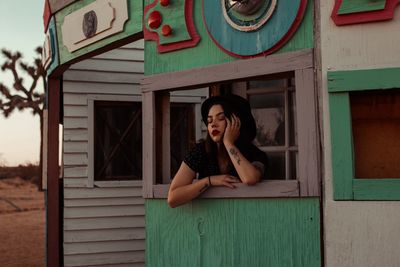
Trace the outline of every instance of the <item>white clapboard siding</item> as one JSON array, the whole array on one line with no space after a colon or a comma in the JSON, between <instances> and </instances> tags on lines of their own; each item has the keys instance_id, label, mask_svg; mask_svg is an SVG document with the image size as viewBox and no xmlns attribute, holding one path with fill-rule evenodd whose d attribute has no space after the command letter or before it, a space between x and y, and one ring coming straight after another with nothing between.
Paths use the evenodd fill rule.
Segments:
<instances>
[{"instance_id":1,"label":"white clapboard siding","mask_svg":"<svg viewBox=\"0 0 400 267\"><path fill-rule=\"evenodd\" d=\"M89 170L94 167L89 165L89 138L93 138L92 128L90 120L89 99L93 99L93 95L110 96L134 96L141 97L140 82L143 77L144 63L143 40L74 64L63 75L63 148L64 220L63 224L64 234L64 266L144 266L145 251L145 210L141 182L131 181L100 182L91 187L88 181Z\"/></svg>"},{"instance_id":2,"label":"white clapboard siding","mask_svg":"<svg viewBox=\"0 0 400 267\"><path fill-rule=\"evenodd\" d=\"M64 230L87 230L104 229L125 228L134 227L136 228L145 226L145 220L144 216L122 216L118 217L114 217L94 218L69 218L65 220Z\"/></svg>"},{"instance_id":3,"label":"white clapboard siding","mask_svg":"<svg viewBox=\"0 0 400 267\"><path fill-rule=\"evenodd\" d=\"M96 266L108 264L114 266L115 263L144 263L144 255L143 251L125 251L127 252L102 253L75 255L66 255L64 259L64 266L67 267L78 266L82 266L82 261L88 266L92 265Z\"/></svg>"}]
</instances>

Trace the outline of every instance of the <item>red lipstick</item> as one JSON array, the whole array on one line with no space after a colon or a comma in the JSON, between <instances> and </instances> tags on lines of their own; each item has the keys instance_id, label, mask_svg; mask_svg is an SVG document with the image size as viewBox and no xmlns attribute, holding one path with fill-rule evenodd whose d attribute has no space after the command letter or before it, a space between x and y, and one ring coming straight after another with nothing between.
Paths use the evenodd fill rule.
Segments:
<instances>
[{"instance_id":1,"label":"red lipstick","mask_svg":"<svg viewBox=\"0 0 400 267\"><path fill-rule=\"evenodd\" d=\"M214 136L215 136L219 134L221 132L217 130L214 130L210 133Z\"/></svg>"}]
</instances>

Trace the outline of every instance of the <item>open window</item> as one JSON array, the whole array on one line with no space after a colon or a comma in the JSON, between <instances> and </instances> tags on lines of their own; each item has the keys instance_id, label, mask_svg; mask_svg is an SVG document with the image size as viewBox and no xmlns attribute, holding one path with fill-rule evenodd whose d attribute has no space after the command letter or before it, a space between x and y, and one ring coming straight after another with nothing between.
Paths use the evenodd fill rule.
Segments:
<instances>
[{"instance_id":1,"label":"open window","mask_svg":"<svg viewBox=\"0 0 400 267\"><path fill-rule=\"evenodd\" d=\"M386 69L378 69L339 71L328 72L328 83L331 129L332 155L332 164L334 195L334 200L400 200L400 158L399 154L400 146L399 138L400 134L400 79L400 68L388 68Z\"/></svg>"},{"instance_id":2,"label":"open window","mask_svg":"<svg viewBox=\"0 0 400 267\"><path fill-rule=\"evenodd\" d=\"M189 136L172 139L172 99L174 94L189 94L189 90L206 88L206 95L220 95L232 93L240 95L248 99L257 124L257 136L254 142L259 148L267 153L270 162L267 170L268 178L254 186L239 184L235 190L219 187L214 187L204 193L201 197L285 197L320 196L319 175L319 140L317 128L317 103L315 94L312 49L285 54L239 61L195 70L149 76L144 79L142 86L143 96L144 136L144 163L143 167L144 177L144 198L166 198L169 186L174 173L171 169L171 162L178 159L171 159L171 153L180 142L190 145L194 141ZM205 132L205 126L201 127L200 104L194 115L194 125L188 120L183 128L196 132ZM187 150L180 156L179 165Z\"/></svg>"}]
</instances>

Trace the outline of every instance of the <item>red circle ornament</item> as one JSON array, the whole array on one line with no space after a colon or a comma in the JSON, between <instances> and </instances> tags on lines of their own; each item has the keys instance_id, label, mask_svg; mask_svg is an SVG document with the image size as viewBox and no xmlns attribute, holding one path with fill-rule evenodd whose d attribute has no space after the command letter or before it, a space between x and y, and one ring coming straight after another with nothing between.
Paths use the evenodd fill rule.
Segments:
<instances>
[{"instance_id":1,"label":"red circle ornament","mask_svg":"<svg viewBox=\"0 0 400 267\"><path fill-rule=\"evenodd\" d=\"M163 26L161 32L163 36L167 36L171 35L172 31L172 27L171 29L170 25L167 24Z\"/></svg>"},{"instance_id":2,"label":"red circle ornament","mask_svg":"<svg viewBox=\"0 0 400 267\"><path fill-rule=\"evenodd\" d=\"M148 26L152 29L157 29L161 24L162 20L162 16L160 12L158 11L154 11L152 12L151 12L148 18Z\"/></svg>"}]
</instances>

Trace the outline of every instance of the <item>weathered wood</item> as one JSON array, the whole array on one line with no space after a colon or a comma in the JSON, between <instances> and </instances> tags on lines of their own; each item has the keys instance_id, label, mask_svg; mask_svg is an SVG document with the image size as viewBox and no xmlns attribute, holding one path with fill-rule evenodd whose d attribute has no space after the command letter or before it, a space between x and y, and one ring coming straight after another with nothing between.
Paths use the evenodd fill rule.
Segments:
<instances>
[{"instance_id":1,"label":"weathered wood","mask_svg":"<svg viewBox=\"0 0 400 267\"><path fill-rule=\"evenodd\" d=\"M88 116L88 109L86 105L84 106L73 105L73 106L64 105L64 116L67 117L82 117L84 118ZM81 97L82 99L82 96Z\"/></svg>"},{"instance_id":2,"label":"weathered wood","mask_svg":"<svg viewBox=\"0 0 400 267\"><path fill-rule=\"evenodd\" d=\"M321 265L319 198L297 198L294 199L199 199L178 208L170 209L165 200L146 200L146 227L153 230L147 232L146 262L147 266L275 266L286 267L293 266L316 267ZM176 257L170 255L181 255Z\"/></svg>"},{"instance_id":3,"label":"weathered wood","mask_svg":"<svg viewBox=\"0 0 400 267\"><path fill-rule=\"evenodd\" d=\"M353 182L354 199L357 200L400 200L400 179L354 179Z\"/></svg>"},{"instance_id":4,"label":"weathered wood","mask_svg":"<svg viewBox=\"0 0 400 267\"><path fill-rule=\"evenodd\" d=\"M77 255L65 256L65 267L91 266L96 266L108 264L112 265L116 263L140 263L144 262L144 255L143 251L129 251L125 252L102 253L96 254L85 254Z\"/></svg>"},{"instance_id":5,"label":"weathered wood","mask_svg":"<svg viewBox=\"0 0 400 267\"><path fill-rule=\"evenodd\" d=\"M93 189L87 188L66 188L64 191L64 199L88 198L112 198L116 196L121 197L137 197L141 196L142 191L140 188L120 187L121 188L115 187L117 188L97 188Z\"/></svg>"},{"instance_id":6,"label":"weathered wood","mask_svg":"<svg viewBox=\"0 0 400 267\"><path fill-rule=\"evenodd\" d=\"M144 204L144 199L140 197L119 197L115 198L105 199L104 198L82 199L68 199L64 200L64 206L67 207L79 207L104 206L135 205Z\"/></svg>"},{"instance_id":7,"label":"weathered wood","mask_svg":"<svg viewBox=\"0 0 400 267\"><path fill-rule=\"evenodd\" d=\"M64 166L64 178L80 178L85 177L85 179L88 175L88 167L86 166Z\"/></svg>"},{"instance_id":8,"label":"weathered wood","mask_svg":"<svg viewBox=\"0 0 400 267\"><path fill-rule=\"evenodd\" d=\"M195 71L189 70L179 72L153 75L149 77L144 78L141 87L143 92L155 91L169 89L177 89L199 87L203 87L212 83L231 80L235 80L282 72L292 71L298 69L309 68L313 66L313 53L311 48L305 50L268 56L267 58L262 57L217 65L204 68L200 68Z\"/></svg>"},{"instance_id":9,"label":"weathered wood","mask_svg":"<svg viewBox=\"0 0 400 267\"><path fill-rule=\"evenodd\" d=\"M353 191L352 187L354 171L353 168L352 139L350 108L349 98L347 93L337 93L330 95L329 99L331 130L332 156L332 174L333 178L334 200L344 200L353 199Z\"/></svg>"},{"instance_id":10,"label":"weathered wood","mask_svg":"<svg viewBox=\"0 0 400 267\"><path fill-rule=\"evenodd\" d=\"M268 197L300 197L299 182L294 180L288 181L265 181L261 182L254 186L248 186L241 183L236 183L236 188L232 189L223 187L214 187L210 188L203 194L198 198L245 198ZM167 198L168 194L169 185L154 185L154 198Z\"/></svg>"},{"instance_id":11,"label":"weathered wood","mask_svg":"<svg viewBox=\"0 0 400 267\"><path fill-rule=\"evenodd\" d=\"M161 105L158 107L161 115L161 121L157 121L157 123L160 127L161 137L161 151L157 150L158 152L156 156L161 154L162 183L165 184L170 183L171 179L171 170L170 153L171 149L170 142L170 97L168 92L164 92L159 94ZM156 126L157 129L157 124Z\"/></svg>"},{"instance_id":12,"label":"weathered wood","mask_svg":"<svg viewBox=\"0 0 400 267\"><path fill-rule=\"evenodd\" d=\"M134 73L115 73L112 75L104 75L104 73L95 71L86 71L82 72L77 70L70 70L65 72L63 77L65 81L96 82L104 83L123 84L140 84L141 80L144 76L142 74Z\"/></svg>"},{"instance_id":13,"label":"weathered wood","mask_svg":"<svg viewBox=\"0 0 400 267\"><path fill-rule=\"evenodd\" d=\"M72 82L64 81L63 85L63 89L64 93L75 93L82 94L86 93L91 94L110 94L111 91L115 95L121 94L132 95L136 94L140 96L141 92L139 85L131 84L118 84L106 83L84 82L86 83Z\"/></svg>"},{"instance_id":14,"label":"weathered wood","mask_svg":"<svg viewBox=\"0 0 400 267\"><path fill-rule=\"evenodd\" d=\"M145 238L145 234L142 227L136 228L126 228L91 230L67 231L65 231L65 236L64 241L65 243L84 242L107 241L118 241L122 240L143 239Z\"/></svg>"},{"instance_id":15,"label":"weathered wood","mask_svg":"<svg viewBox=\"0 0 400 267\"><path fill-rule=\"evenodd\" d=\"M118 217L91 218L66 219L64 221L64 230L84 230L107 229L111 229L126 228L135 227L133 228L141 227L145 227L145 216L120 216Z\"/></svg>"},{"instance_id":16,"label":"weathered wood","mask_svg":"<svg viewBox=\"0 0 400 267\"><path fill-rule=\"evenodd\" d=\"M109 207L105 206L101 206L79 207L64 207L64 218L87 218L104 217L127 216L132 216L143 215L145 214L143 205L127 205L125 206L116 206L118 207L113 206Z\"/></svg>"},{"instance_id":17,"label":"weathered wood","mask_svg":"<svg viewBox=\"0 0 400 267\"><path fill-rule=\"evenodd\" d=\"M153 198L153 185L155 182L156 171L155 168L155 158L156 160L155 151L155 101L155 97L153 92L148 92L143 94L143 101L142 105L143 113L143 136L142 134L143 142L143 198Z\"/></svg>"},{"instance_id":18,"label":"weathered wood","mask_svg":"<svg viewBox=\"0 0 400 267\"><path fill-rule=\"evenodd\" d=\"M73 142L69 141L65 141L64 144L64 153L86 153L88 150L88 142L86 141L75 141Z\"/></svg>"},{"instance_id":19,"label":"weathered wood","mask_svg":"<svg viewBox=\"0 0 400 267\"><path fill-rule=\"evenodd\" d=\"M47 241L46 245L47 257L47 262L48 266L59 266L62 257L60 254L60 246L63 242L59 238L59 231L61 231L60 224L60 210L59 177L59 125L60 101L61 81L57 79L49 79L48 84L48 136L47 140L48 144L47 167L48 180L47 187Z\"/></svg>"},{"instance_id":20,"label":"weathered wood","mask_svg":"<svg viewBox=\"0 0 400 267\"><path fill-rule=\"evenodd\" d=\"M64 244L64 255L75 255L84 254L105 253L125 251L140 251L144 252L145 246L145 240L128 240L126 241L102 242L90 242L75 244L77 243L71 244L67 244L69 243Z\"/></svg>"},{"instance_id":21,"label":"weathered wood","mask_svg":"<svg viewBox=\"0 0 400 267\"><path fill-rule=\"evenodd\" d=\"M143 74L144 70L144 65L143 61L121 61L116 63L109 59L88 59L90 60L85 60L77 63L70 66L70 69L73 70L88 71L86 70L95 71L109 71L114 72L135 73L139 73Z\"/></svg>"},{"instance_id":22,"label":"weathered wood","mask_svg":"<svg viewBox=\"0 0 400 267\"><path fill-rule=\"evenodd\" d=\"M88 160L87 153L74 153L72 154L68 153L64 153L63 155L63 159L64 165L72 165L77 166L86 165L88 164Z\"/></svg>"},{"instance_id":23,"label":"weathered wood","mask_svg":"<svg viewBox=\"0 0 400 267\"><path fill-rule=\"evenodd\" d=\"M64 129L63 132L63 140L66 141L87 141L88 139L88 130L86 129Z\"/></svg>"},{"instance_id":24,"label":"weathered wood","mask_svg":"<svg viewBox=\"0 0 400 267\"><path fill-rule=\"evenodd\" d=\"M297 115L297 120L298 130L297 134L299 159L298 164L298 174L300 186L300 196L320 196L320 175L319 166L320 162L319 157L319 140L317 124L317 101L315 97L314 82L314 68L307 68L309 69L297 70L295 72L296 95Z\"/></svg>"},{"instance_id":25,"label":"weathered wood","mask_svg":"<svg viewBox=\"0 0 400 267\"><path fill-rule=\"evenodd\" d=\"M75 178L65 178L65 176L63 182L64 188L70 188L83 187L87 187L88 185L88 181L87 177Z\"/></svg>"},{"instance_id":26,"label":"weathered wood","mask_svg":"<svg viewBox=\"0 0 400 267\"><path fill-rule=\"evenodd\" d=\"M88 121L87 117L78 118L74 117L64 117L64 129L87 129L88 127Z\"/></svg>"},{"instance_id":27,"label":"weathered wood","mask_svg":"<svg viewBox=\"0 0 400 267\"><path fill-rule=\"evenodd\" d=\"M394 88L398 88L400 84L400 68L384 68L380 69L368 69L364 70L342 71L334 71L328 72L328 91L332 93L335 92L342 92L363 90L390 89Z\"/></svg>"}]
</instances>

